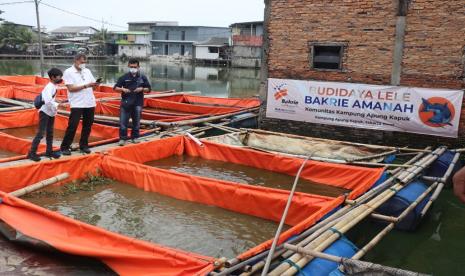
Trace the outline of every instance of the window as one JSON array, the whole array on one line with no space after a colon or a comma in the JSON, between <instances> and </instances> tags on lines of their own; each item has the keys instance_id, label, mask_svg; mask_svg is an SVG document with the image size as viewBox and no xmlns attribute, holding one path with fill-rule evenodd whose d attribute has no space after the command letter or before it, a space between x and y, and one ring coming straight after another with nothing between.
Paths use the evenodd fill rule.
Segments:
<instances>
[{"instance_id":1,"label":"window","mask_svg":"<svg viewBox=\"0 0 465 276\"><path fill-rule=\"evenodd\" d=\"M164 55L168 55L169 53L169 46L166 44L164 47Z\"/></svg>"},{"instance_id":2,"label":"window","mask_svg":"<svg viewBox=\"0 0 465 276\"><path fill-rule=\"evenodd\" d=\"M211 53L219 53L219 48L215 47L208 47L208 52Z\"/></svg>"},{"instance_id":3,"label":"window","mask_svg":"<svg viewBox=\"0 0 465 276\"><path fill-rule=\"evenodd\" d=\"M169 31L166 31L165 34L165 40L169 40Z\"/></svg>"},{"instance_id":4,"label":"window","mask_svg":"<svg viewBox=\"0 0 465 276\"><path fill-rule=\"evenodd\" d=\"M181 55L184 56L185 52L185 45L181 45Z\"/></svg>"},{"instance_id":5,"label":"window","mask_svg":"<svg viewBox=\"0 0 465 276\"><path fill-rule=\"evenodd\" d=\"M186 32L184 31L182 31L181 34L181 40L185 41L183 40L185 40L185 36Z\"/></svg>"},{"instance_id":6,"label":"window","mask_svg":"<svg viewBox=\"0 0 465 276\"><path fill-rule=\"evenodd\" d=\"M310 61L311 68L321 70L342 70L342 62L343 56L344 44L340 43L330 43L324 44L316 43L310 45L311 57L311 63Z\"/></svg>"}]
</instances>

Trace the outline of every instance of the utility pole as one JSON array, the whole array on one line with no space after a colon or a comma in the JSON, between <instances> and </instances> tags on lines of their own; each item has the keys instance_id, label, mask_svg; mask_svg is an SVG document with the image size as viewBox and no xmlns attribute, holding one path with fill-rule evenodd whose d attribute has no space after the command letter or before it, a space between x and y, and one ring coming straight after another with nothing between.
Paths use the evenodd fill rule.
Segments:
<instances>
[{"instance_id":1,"label":"utility pole","mask_svg":"<svg viewBox=\"0 0 465 276\"><path fill-rule=\"evenodd\" d=\"M40 64L41 76L44 77L44 58L43 51L42 38L40 22L39 15L39 4L38 0L34 0L35 4L36 14L37 26L39 42L39 48L40 60Z\"/></svg>"}]
</instances>

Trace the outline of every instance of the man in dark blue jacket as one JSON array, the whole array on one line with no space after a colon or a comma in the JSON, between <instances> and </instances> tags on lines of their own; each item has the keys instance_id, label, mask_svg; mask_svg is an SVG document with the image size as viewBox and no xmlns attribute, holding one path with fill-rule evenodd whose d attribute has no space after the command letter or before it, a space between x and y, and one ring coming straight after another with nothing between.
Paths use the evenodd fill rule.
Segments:
<instances>
[{"instance_id":1,"label":"man in dark blue jacket","mask_svg":"<svg viewBox=\"0 0 465 276\"><path fill-rule=\"evenodd\" d=\"M140 73L140 67L138 59L130 59L128 63L129 72L120 77L114 87L114 90L121 92L122 97L121 101L120 116L120 138L119 145L123 147L128 139L127 132L130 117L132 120L132 128L131 139L133 143L138 143L138 139L140 136L140 124L142 108L144 103L144 92L148 92L151 91L151 86L146 76Z\"/></svg>"}]
</instances>

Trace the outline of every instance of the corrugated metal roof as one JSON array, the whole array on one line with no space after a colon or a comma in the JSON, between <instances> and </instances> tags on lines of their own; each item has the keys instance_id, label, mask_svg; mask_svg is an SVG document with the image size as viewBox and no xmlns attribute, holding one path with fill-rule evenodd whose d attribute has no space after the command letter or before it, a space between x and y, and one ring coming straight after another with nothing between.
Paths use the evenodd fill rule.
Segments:
<instances>
[{"instance_id":1,"label":"corrugated metal roof","mask_svg":"<svg viewBox=\"0 0 465 276\"><path fill-rule=\"evenodd\" d=\"M64 26L51 31L51 33L78 33L86 30L90 28L96 30L94 31L99 31L95 28L90 26Z\"/></svg>"}]
</instances>

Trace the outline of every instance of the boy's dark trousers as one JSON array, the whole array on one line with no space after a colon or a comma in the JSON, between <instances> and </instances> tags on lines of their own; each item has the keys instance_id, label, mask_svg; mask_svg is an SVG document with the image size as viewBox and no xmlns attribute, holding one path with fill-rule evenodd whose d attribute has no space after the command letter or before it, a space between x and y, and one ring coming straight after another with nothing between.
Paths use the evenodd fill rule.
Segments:
<instances>
[{"instance_id":1,"label":"boy's dark trousers","mask_svg":"<svg viewBox=\"0 0 465 276\"><path fill-rule=\"evenodd\" d=\"M40 111L39 114L39 127L36 135L32 142L32 144L29 155L33 155L36 154L38 146L40 142L44 136L45 133L46 135L46 144L47 146L46 153L52 153L53 149L53 137L54 123L55 117L53 117L49 116L42 111Z\"/></svg>"},{"instance_id":2,"label":"boy's dark trousers","mask_svg":"<svg viewBox=\"0 0 465 276\"><path fill-rule=\"evenodd\" d=\"M88 148L88 141L91 131L92 126L94 119L95 107L89 108L71 108L71 112L69 118L68 126L65 133L61 146L61 150L68 150L73 142L76 132L81 117L82 115L82 128L80 140L79 144L81 149Z\"/></svg>"}]
</instances>

